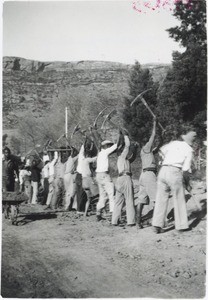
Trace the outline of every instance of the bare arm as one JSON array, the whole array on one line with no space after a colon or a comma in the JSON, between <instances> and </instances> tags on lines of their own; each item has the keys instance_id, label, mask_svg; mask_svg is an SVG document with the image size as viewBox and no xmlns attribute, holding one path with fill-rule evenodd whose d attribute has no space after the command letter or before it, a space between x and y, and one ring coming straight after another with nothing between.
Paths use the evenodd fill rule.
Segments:
<instances>
[{"instance_id":1,"label":"bare arm","mask_svg":"<svg viewBox=\"0 0 208 300\"><path fill-rule=\"evenodd\" d=\"M156 119L154 119L153 127L152 132L152 133L149 140L145 145L143 148L145 152L151 152L151 150L154 140L156 132Z\"/></svg>"},{"instance_id":2,"label":"bare arm","mask_svg":"<svg viewBox=\"0 0 208 300\"><path fill-rule=\"evenodd\" d=\"M124 139L125 145L123 150L120 156L121 156L125 159L127 156L129 151L130 143L129 137L126 135L124 135Z\"/></svg>"}]
</instances>

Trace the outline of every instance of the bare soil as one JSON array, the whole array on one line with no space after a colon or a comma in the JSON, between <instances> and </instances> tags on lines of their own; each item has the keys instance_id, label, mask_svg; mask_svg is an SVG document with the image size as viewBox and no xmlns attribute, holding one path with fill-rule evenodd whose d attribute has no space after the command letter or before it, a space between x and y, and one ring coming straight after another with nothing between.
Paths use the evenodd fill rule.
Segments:
<instances>
[{"instance_id":1,"label":"bare soil","mask_svg":"<svg viewBox=\"0 0 208 300\"><path fill-rule=\"evenodd\" d=\"M160 234L155 234L150 226L140 229L136 227L112 227L108 219L97 222L94 212L87 218L77 215L75 211L68 212L56 211L46 211L42 205L21 204L18 220L18 226L11 225L10 221L3 218L2 229L2 270L1 293L3 298L87 298L146 297L169 298L203 298L205 294L206 266L206 198L205 187L202 182L195 182L193 192L195 200L191 197L187 203L191 231L177 232L173 227L173 222L168 224L167 232ZM196 202L200 205L201 211L197 207Z\"/></svg>"}]
</instances>

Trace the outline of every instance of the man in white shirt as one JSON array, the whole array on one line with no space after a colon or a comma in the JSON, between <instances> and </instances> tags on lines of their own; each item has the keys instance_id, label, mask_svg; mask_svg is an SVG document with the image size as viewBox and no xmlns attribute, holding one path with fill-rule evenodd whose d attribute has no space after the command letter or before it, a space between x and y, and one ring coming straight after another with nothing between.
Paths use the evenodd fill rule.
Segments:
<instances>
[{"instance_id":1,"label":"man in white shirt","mask_svg":"<svg viewBox=\"0 0 208 300\"><path fill-rule=\"evenodd\" d=\"M47 198L48 197L49 185L48 178L49 180L49 160L45 160L45 162L43 158L44 163L44 167L42 168L41 177L41 184L43 188L43 199L42 204L46 204ZM50 158L48 157L47 157L48 159Z\"/></svg>"},{"instance_id":2,"label":"man in white shirt","mask_svg":"<svg viewBox=\"0 0 208 300\"><path fill-rule=\"evenodd\" d=\"M171 190L173 198L174 208L175 222L175 226L176 230L185 230L189 228L188 221L186 205L183 183L183 175L191 171L191 167L192 155L193 150L191 146L196 136L196 132L190 131L186 135L182 135L183 141L173 141L159 149L163 157L163 162L158 176L157 189L156 200L152 223L154 231L158 233L164 232L163 228L167 212L169 196Z\"/></svg>"},{"instance_id":3,"label":"man in white shirt","mask_svg":"<svg viewBox=\"0 0 208 300\"><path fill-rule=\"evenodd\" d=\"M64 183L66 196L65 197L65 210L69 210L69 209L73 208L77 209L77 203L75 203L76 187L76 175L77 177L76 169L78 157L78 151L73 147L71 147L70 155L65 163Z\"/></svg>"},{"instance_id":4,"label":"man in white shirt","mask_svg":"<svg viewBox=\"0 0 208 300\"><path fill-rule=\"evenodd\" d=\"M48 164L48 176L49 190L46 205L48 206L45 208L50 208L51 206L52 199L54 194L54 188L55 190L54 183L54 179L55 167L54 167L58 159L58 152L53 152L49 151L48 153L50 162Z\"/></svg>"},{"instance_id":5,"label":"man in white shirt","mask_svg":"<svg viewBox=\"0 0 208 300\"><path fill-rule=\"evenodd\" d=\"M129 151L130 143L129 137L126 135L124 135L124 142L125 144L123 149L118 158L117 163L118 173L119 171L119 176L116 183L116 194L114 207L112 217L112 225L118 225L118 222L121 215L121 211L125 200L126 206L127 223L130 227L131 226L135 225L135 215L134 200L133 185L131 177L131 168L130 163L127 157Z\"/></svg>"},{"instance_id":6,"label":"man in white shirt","mask_svg":"<svg viewBox=\"0 0 208 300\"><path fill-rule=\"evenodd\" d=\"M82 187L85 192L87 196L87 201L85 205L85 211L84 215L87 216L88 208L89 208L90 200L93 195L93 185L95 185L95 182L93 181L92 174L90 167L90 163L96 162L97 156L92 157L87 157L85 153L84 145L82 145L79 154L78 161L77 172L82 175Z\"/></svg>"},{"instance_id":7,"label":"man in white shirt","mask_svg":"<svg viewBox=\"0 0 208 300\"><path fill-rule=\"evenodd\" d=\"M101 143L101 150L98 154L97 158L96 179L98 184L99 192L99 200L97 204L97 219L99 222L102 218L101 215L102 211L105 206L107 200L109 197L109 202L110 210L111 214L113 212L114 202L114 185L111 178L109 174L109 155L113 153L117 148L117 144L118 143L114 144L110 141L106 140Z\"/></svg>"},{"instance_id":8,"label":"man in white shirt","mask_svg":"<svg viewBox=\"0 0 208 300\"><path fill-rule=\"evenodd\" d=\"M64 178L65 167L64 158L64 151L62 150L61 149L58 153L58 158L54 166L54 193L51 204L52 208L55 209L61 206L65 206L65 197ZM60 147L60 149L64 148L65 147Z\"/></svg>"},{"instance_id":9,"label":"man in white shirt","mask_svg":"<svg viewBox=\"0 0 208 300\"><path fill-rule=\"evenodd\" d=\"M19 173L20 190L20 192L23 192L23 190L28 197L28 202L32 201L31 200L31 171L29 169L31 168L28 166L22 166L22 168Z\"/></svg>"}]
</instances>

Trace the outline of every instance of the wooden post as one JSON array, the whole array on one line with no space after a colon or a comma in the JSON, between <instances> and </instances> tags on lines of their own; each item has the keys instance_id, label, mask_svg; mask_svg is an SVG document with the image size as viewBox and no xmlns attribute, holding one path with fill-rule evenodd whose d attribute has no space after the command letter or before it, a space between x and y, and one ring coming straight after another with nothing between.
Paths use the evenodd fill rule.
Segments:
<instances>
[{"instance_id":1,"label":"wooden post","mask_svg":"<svg viewBox=\"0 0 208 300\"><path fill-rule=\"evenodd\" d=\"M68 109L69 108L65 107L65 130L66 144L66 148L67 146L68 142L67 144L68 134Z\"/></svg>"}]
</instances>

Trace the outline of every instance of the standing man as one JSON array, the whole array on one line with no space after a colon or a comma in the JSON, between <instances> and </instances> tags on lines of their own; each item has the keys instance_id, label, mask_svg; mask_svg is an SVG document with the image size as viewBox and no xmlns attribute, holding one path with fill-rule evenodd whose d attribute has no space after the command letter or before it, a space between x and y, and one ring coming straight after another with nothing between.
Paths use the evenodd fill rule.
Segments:
<instances>
[{"instance_id":1,"label":"standing man","mask_svg":"<svg viewBox=\"0 0 208 300\"><path fill-rule=\"evenodd\" d=\"M109 155L113 153L117 148L117 143L115 144L108 140L106 140L101 143L101 149L97 157L96 179L98 184L99 192L99 199L97 205L97 219L99 222L102 218L101 213L102 215L102 210L104 209L107 199L109 199L110 213L114 212L113 211L114 205L114 185L112 180L109 174Z\"/></svg>"},{"instance_id":2,"label":"standing man","mask_svg":"<svg viewBox=\"0 0 208 300\"><path fill-rule=\"evenodd\" d=\"M19 173L20 188L20 192L23 192L23 190L28 197L28 201L30 204L31 200L31 175L30 166L25 165L25 167L23 164L22 168Z\"/></svg>"},{"instance_id":3,"label":"standing man","mask_svg":"<svg viewBox=\"0 0 208 300\"><path fill-rule=\"evenodd\" d=\"M76 175L77 177L76 169L78 157L78 151L73 147L72 146L70 151L69 149L69 156L66 162L65 163L64 184L65 188L65 195L66 193L65 200L65 210L68 211L72 206L74 204L76 192Z\"/></svg>"},{"instance_id":4,"label":"standing man","mask_svg":"<svg viewBox=\"0 0 208 300\"><path fill-rule=\"evenodd\" d=\"M55 167L54 167L57 161L58 157L58 152L54 151L48 151L49 158L48 169L48 177L49 189L46 204L46 209L51 208L52 199L54 194L54 179Z\"/></svg>"},{"instance_id":5,"label":"standing man","mask_svg":"<svg viewBox=\"0 0 208 300\"><path fill-rule=\"evenodd\" d=\"M142 223L142 213L144 205L148 205L151 201L152 207L153 209L154 207L154 203L155 203L157 184L156 171L156 165L155 156L154 156L158 150L158 148L153 149L153 145L156 133L156 119L154 118L152 133L148 141L142 148L140 153L142 164L142 172L139 181L139 191L137 200L135 202L136 207L137 211L137 222L139 226L139 228L143 228Z\"/></svg>"},{"instance_id":6,"label":"standing man","mask_svg":"<svg viewBox=\"0 0 208 300\"><path fill-rule=\"evenodd\" d=\"M89 157L87 152L85 148L86 144L86 140L85 143L85 144L81 146L80 152L79 155L79 169L78 169L82 176L82 187L85 192L87 196L87 201L85 205L85 211L84 216L86 217L88 212L89 204L90 206L90 201L93 195L93 187L95 184L95 183L92 177L92 172L90 168L90 164L96 161L97 157L98 156L90 157Z\"/></svg>"},{"instance_id":7,"label":"standing man","mask_svg":"<svg viewBox=\"0 0 208 300\"><path fill-rule=\"evenodd\" d=\"M167 212L169 196L170 192L172 193L174 206L175 224L176 230L184 230L189 228L188 221L186 205L184 188L183 183L183 177L187 178L187 174L191 172L191 165L193 149L191 147L196 136L196 132L190 131L186 135L182 135L183 141L173 141L168 144L163 146L160 150L163 157L163 162L158 176L157 189L156 202L153 217L153 223L152 221L153 228L156 233L160 233L164 232L163 228Z\"/></svg>"},{"instance_id":8,"label":"standing man","mask_svg":"<svg viewBox=\"0 0 208 300\"><path fill-rule=\"evenodd\" d=\"M65 197L64 178L65 167L63 151L61 150L59 153L58 159L54 167L54 193L52 201L52 208L57 208L62 205L64 206L65 204ZM62 149L62 147L59 148Z\"/></svg>"},{"instance_id":9,"label":"standing man","mask_svg":"<svg viewBox=\"0 0 208 300\"><path fill-rule=\"evenodd\" d=\"M18 165L14 158L12 157L10 149L7 147L5 147L3 151L4 157L2 164L2 177L3 181L2 183L2 187L4 191L14 192L15 188L15 177L17 177L19 181L19 174Z\"/></svg>"},{"instance_id":10,"label":"standing man","mask_svg":"<svg viewBox=\"0 0 208 300\"><path fill-rule=\"evenodd\" d=\"M49 190L49 180L48 182L49 176L49 160L46 160L44 163L44 167L42 168L41 177L41 184L43 188L43 199L42 204L45 205L46 203Z\"/></svg>"},{"instance_id":11,"label":"standing man","mask_svg":"<svg viewBox=\"0 0 208 300\"><path fill-rule=\"evenodd\" d=\"M40 160L38 159L34 159L32 160L31 171L31 177L32 195L32 199L31 204L37 204L38 200L38 188L40 181L41 177L40 175L41 171L38 167Z\"/></svg>"},{"instance_id":12,"label":"standing man","mask_svg":"<svg viewBox=\"0 0 208 300\"><path fill-rule=\"evenodd\" d=\"M117 164L119 175L117 176L119 176L116 183L116 194L114 207L112 217L112 225L118 225L118 222L121 215L121 211L123 206L124 200L126 204L127 225L131 226L135 226L135 213L134 202L133 185L131 177L131 168L130 163L127 157L129 151L130 143L129 137L126 135L124 135L124 148L118 158Z\"/></svg>"}]
</instances>

